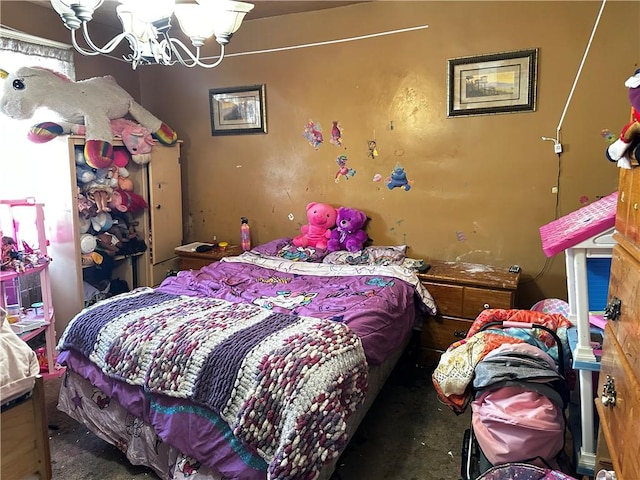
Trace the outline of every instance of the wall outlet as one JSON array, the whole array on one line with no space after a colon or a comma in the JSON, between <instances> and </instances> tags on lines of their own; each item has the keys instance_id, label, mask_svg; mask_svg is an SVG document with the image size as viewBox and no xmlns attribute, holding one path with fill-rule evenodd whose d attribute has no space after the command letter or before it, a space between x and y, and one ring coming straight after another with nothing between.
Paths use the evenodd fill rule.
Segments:
<instances>
[{"instance_id":1,"label":"wall outlet","mask_svg":"<svg viewBox=\"0 0 640 480\"><path fill-rule=\"evenodd\" d=\"M558 143L555 143L554 146L554 152L557 154L559 154L563 152L562 144Z\"/></svg>"}]
</instances>

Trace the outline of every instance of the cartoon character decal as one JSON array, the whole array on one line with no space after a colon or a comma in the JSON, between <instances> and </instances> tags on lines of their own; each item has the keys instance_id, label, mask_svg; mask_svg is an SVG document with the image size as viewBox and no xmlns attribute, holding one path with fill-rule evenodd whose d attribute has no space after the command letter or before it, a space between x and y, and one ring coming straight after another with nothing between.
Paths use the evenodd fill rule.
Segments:
<instances>
[{"instance_id":1,"label":"cartoon character decal","mask_svg":"<svg viewBox=\"0 0 640 480\"><path fill-rule=\"evenodd\" d=\"M371 159L375 159L378 156L377 145L375 140L370 140L367 142L368 150L368 154Z\"/></svg>"},{"instance_id":2,"label":"cartoon character decal","mask_svg":"<svg viewBox=\"0 0 640 480\"><path fill-rule=\"evenodd\" d=\"M343 126L339 125L338 121L333 121L332 124L331 138L330 143L337 146L341 147L343 146L342 139L342 127Z\"/></svg>"},{"instance_id":3,"label":"cartoon character decal","mask_svg":"<svg viewBox=\"0 0 640 480\"><path fill-rule=\"evenodd\" d=\"M312 146L317 150L324 141L321 128L319 124L312 121L314 120L309 120L305 126L303 135L307 140L311 146Z\"/></svg>"},{"instance_id":4,"label":"cartoon character decal","mask_svg":"<svg viewBox=\"0 0 640 480\"><path fill-rule=\"evenodd\" d=\"M338 183L342 175L347 180L356 174L355 170L347 167L346 164L348 159L346 155L339 155L336 160L337 165L339 166L339 170L335 173L335 182Z\"/></svg>"},{"instance_id":5,"label":"cartoon character decal","mask_svg":"<svg viewBox=\"0 0 640 480\"><path fill-rule=\"evenodd\" d=\"M407 177L406 173L404 169L400 164L396 164L395 168L391 173L389 179L388 177L386 181L387 187L391 190L397 187L404 188L405 191L409 191L411 188L410 182Z\"/></svg>"}]
</instances>

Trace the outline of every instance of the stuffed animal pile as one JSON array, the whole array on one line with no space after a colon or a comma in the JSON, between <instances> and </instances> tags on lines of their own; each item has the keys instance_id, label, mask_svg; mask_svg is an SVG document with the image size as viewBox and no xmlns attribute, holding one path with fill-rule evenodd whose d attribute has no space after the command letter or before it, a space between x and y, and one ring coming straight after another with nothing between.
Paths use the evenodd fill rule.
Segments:
<instances>
[{"instance_id":1,"label":"stuffed animal pile","mask_svg":"<svg viewBox=\"0 0 640 480\"><path fill-rule=\"evenodd\" d=\"M144 138L148 133L161 143L168 145L174 144L177 140L176 132L140 105L110 76L97 77L75 82L60 73L38 67L22 67L10 74L0 69L0 77L3 77L0 105L0 111L11 118L22 120L31 118L38 108L46 108L59 116L60 120L39 123L31 127L28 138L36 143L43 143L63 134L78 133L82 127L86 137L84 152L86 162L90 167L99 169L111 167L113 160L113 129L112 120L124 119L128 114L140 124L147 132L126 132L120 129L120 134L128 138L125 142L131 144L139 134ZM140 156L139 160L143 163L144 159ZM137 151L131 153L138 155Z\"/></svg>"},{"instance_id":2,"label":"stuffed animal pile","mask_svg":"<svg viewBox=\"0 0 640 480\"><path fill-rule=\"evenodd\" d=\"M344 250L355 252L362 250L369 238L365 230L366 223L368 219L365 213L356 209L344 207L335 208L327 203L312 202L306 206L308 224L301 226L301 234L293 238L292 242L294 246L301 248L313 248L330 252Z\"/></svg>"},{"instance_id":3,"label":"stuffed animal pile","mask_svg":"<svg viewBox=\"0 0 640 480\"><path fill-rule=\"evenodd\" d=\"M631 119L623 128L619 138L608 147L605 153L608 160L612 162L617 162L618 166L622 168L631 168L640 165L640 69L638 69L633 76L626 80L625 85L629 90L629 98L631 106Z\"/></svg>"},{"instance_id":4,"label":"stuffed animal pile","mask_svg":"<svg viewBox=\"0 0 640 480\"><path fill-rule=\"evenodd\" d=\"M131 255L145 251L147 247L134 228L139 225L133 217L148 207L146 201L134 191L127 167L130 155L124 147L115 147L114 156L114 165L101 169L91 168L86 164L82 149L78 148L75 153L78 194L79 221L81 237L82 260L84 265L102 264L105 256L114 257L118 255Z\"/></svg>"},{"instance_id":5,"label":"stuffed animal pile","mask_svg":"<svg viewBox=\"0 0 640 480\"><path fill-rule=\"evenodd\" d=\"M131 155L131 159L136 163L141 165L149 163L151 159L151 153L154 142L152 134L150 130L131 120L123 118L115 119L110 122L113 137L119 137ZM71 128L71 133L82 135L86 135L86 127L83 125L76 125ZM115 157L116 153L114 149L114 163L118 166ZM37 142L37 137L32 140ZM34 135L30 134L30 138Z\"/></svg>"},{"instance_id":6,"label":"stuffed animal pile","mask_svg":"<svg viewBox=\"0 0 640 480\"><path fill-rule=\"evenodd\" d=\"M0 230L1 245L0 256L0 270L7 271L25 272L30 269L52 261L49 257L42 255L38 250L34 250L30 245L23 241L22 248L17 245L13 237L7 236Z\"/></svg>"}]
</instances>

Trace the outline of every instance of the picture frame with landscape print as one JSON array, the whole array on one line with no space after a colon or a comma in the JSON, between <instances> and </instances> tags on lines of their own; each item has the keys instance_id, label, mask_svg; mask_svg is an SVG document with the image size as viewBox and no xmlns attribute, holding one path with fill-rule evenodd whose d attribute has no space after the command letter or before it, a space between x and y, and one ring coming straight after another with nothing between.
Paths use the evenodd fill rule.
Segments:
<instances>
[{"instance_id":1,"label":"picture frame with landscape print","mask_svg":"<svg viewBox=\"0 0 640 480\"><path fill-rule=\"evenodd\" d=\"M267 133L266 112L266 84L248 86L209 89L212 135L229 135Z\"/></svg>"},{"instance_id":2,"label":"picture frame with landscape print","mask_svg":"<svg viewBox=\"0 0 640 480\"><path fill-rule=\"evenodd\" d=\"M476 115L485 115L531 111L535 111L536 105L537 60L538 49L523 50L452 59L448 60L448 117Z\"/></svg>"}]
</instances>

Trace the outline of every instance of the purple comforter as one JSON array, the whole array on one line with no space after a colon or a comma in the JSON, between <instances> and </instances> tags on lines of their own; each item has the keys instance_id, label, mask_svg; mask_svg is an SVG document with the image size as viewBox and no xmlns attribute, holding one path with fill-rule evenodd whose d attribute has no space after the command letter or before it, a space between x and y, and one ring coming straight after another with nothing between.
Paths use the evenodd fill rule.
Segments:
<instances>
[{"instance_id":1,"label":"purple comforter","mask_svg":"<svg viewBox=\"0 0 640 480\"><path fill-rule=\"evenodd\" d=\"M246 253L237 257L228 257L197 270L181 271L177 276L166 278L157 290L167 293L219 298L234 302L252 303L277 312L334 320L347 324L361 339L367 360L371 365L380 364L396 349L401 345L416 321L416 312L429 311L435 314L435 304L415 275L400 266L380 266L366 265L360 266L297 262L266 257L252 253Z\"/></svg>"},{"instance_id":2,"label":"purple comforter","mask_svg":"<svg viewBox=\"0 0 640 480\"><path fill-rule=\"evenodd\" d=\"M233 478L262 479L268 469L270 478L293 478L287 469L296 469L312 478L321 464L338 454L346 437L345 423L366 389L365 355L369 364L381 363L408 338L419 310L435 311L433 300L412 272L400 266L340 265L297 262L248 253L193 271L185 271L166 279L158 289L141 289L89 307L68 325L59 344L60 360L104 391L105 396L114 396L127 410L152 425L163 441L180 449L184 453ZM237 362L236 374L219 378L243 380L230 392L219 382L210 382L199 372L216 360L213 370L228 366L226 344L234 338L234 325L242 330L242 344L250 346L242 358L261 358L257 369L267 373L256 376L244 367L245 361ZM300 373L309 372L293 395L280 384L271 391L271 379L286 383L291 376L278 373L282 369L298 371L286 362L310 360ZM188 356L189 361L170 365L166 357L154 357L173 347L203 348L210 343L206 354ZM318 426L314 412L322 409L303 408L304 401L327 409L319 418L330 423L330 427ZM245 333L267 328L270 340L253 344L254 337ZM141 340L151 329L165 332L154 344ZM207 392L203 400L216 399L226 391L224 402L194 402L199 391ZM267 435L264 447L260 433L273 422L279 435ZM283 392L280 398L265 403L265 392ZM344 366L349 354L358 360L348 372ZM183 424L205 436L184 435ZM288 412L283 421L269 416L278 411ZM127 385L144 385L145 395ZM216 328L223 317L230 328ZM327 355L315 356L326 343ZM279 320L289 333L275 329ZM315 438L323 432L333 432L324 439ZM172 373L168 376L154 371L159 368ZM277 409L289 399L294 405ZM345 349L348 339L357 348ZM262 428L251 427L255 417ZM278 352L289 352L279 361ZM199 327L200 323L209 325L206 330ZM339 399L335 405L326 399ZM236 393L248 392L241 399ZM335 371L333 364L344 365ZM319 335L309 341L315 330ZM229 316L228 309L239 314ZM344 387L345 379L353 383ZM246 317L247 325L239 321Z\"/></svg>"}]
</instances>

